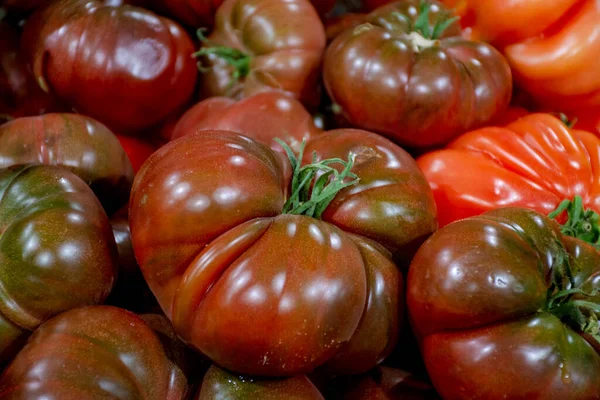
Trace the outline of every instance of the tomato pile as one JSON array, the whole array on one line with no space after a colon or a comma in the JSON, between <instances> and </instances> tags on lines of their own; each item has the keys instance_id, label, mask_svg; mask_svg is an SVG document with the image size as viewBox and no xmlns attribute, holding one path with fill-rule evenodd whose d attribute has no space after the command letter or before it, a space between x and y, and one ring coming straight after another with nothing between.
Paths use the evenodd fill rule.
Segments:
<instances>
[{"instance_id":1,"label":"tomato pile","mask_svg":"<svg viewBox=\"0 0 600 400\"><path fill-rule=\"evenodd\" d=\"M503 399L586 400L600 397L600 1L589 0L0 0L0 399L289 400Z\"/></svg>"}]
</instances>

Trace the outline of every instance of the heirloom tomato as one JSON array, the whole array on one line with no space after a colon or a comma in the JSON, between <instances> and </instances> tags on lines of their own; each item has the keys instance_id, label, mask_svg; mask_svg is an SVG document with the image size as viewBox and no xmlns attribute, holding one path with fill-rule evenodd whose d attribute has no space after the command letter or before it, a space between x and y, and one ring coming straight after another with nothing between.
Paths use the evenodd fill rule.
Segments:
<instances>
[{"instance_id":1,"label":"heirloom tomato","mask_svg":"<svg viewBox=\"0 0 600 400\"><path fill-rule=\"evenodd\" d=\"M141 8L125 4L123 0L57 0L33 14L26 23L21 43L34 74L41 87L75 108L79 112L92 116L120 133L139 131L160 122L189 99L194 91L197 73L196 65L191 55L194 50L192 41L186 32L174 22Z\"/></svg>"},{"instance_id":2,"label":"heirloom tomato","mask_svg":"<svg viewBox=\"0 0 600 400\"><path fill-rule=\"evenodd\" d=\"M233 132L208 130L184 136L165 145L150 157L135 178L130 204L130 223L134 252L149 285L180 336L219 365L235 372L263 376L294 376L320 367L331 373L358 373L368 370L382 360L394 348L402 315L402 273L391 260L392 255L403 258L416 242L421 241L436 228L435 206L428 184L410 156L387 139L365 131L341 130L321 134L306 144L304 164L286 145L293 173L290 184L281 158L265 145Z\"/></svg>"},{"instance_id":3,"label":"heirloom tomato","mask_svg":"<svg viewBox=\"0 0 600 400\"><path fill-rule=\"evenodd\" d=\"M101 303L110 292L118 270L117 252L107 216L90 188L78 177L64 168L44 165L19 165L0 170L0 284L2 291L0 322L0 361L5 362L18 348L24 338L46 320L64 311L81 306Z\"/></svg>"},{"instance_id":4,"label":"heirloom tomato","mask_svg":"<svg viewBox=\"0 0 600 400\"><path fill-rule=\"evenodd\" d=\"M274 139L279 138L297 152L303 140L307 140L321 132L315 125L312 117L299 102L281 92L275 91L269 91L256 94L238 101L223 97L215 97L204 100L194 106L183 115L175 127L172 135L173 139L202 130L210 129L227 130L243 134L265 144L278 151L283 151L282 147Z\"/></svg>"},{"instance_id":5,"label":"heirloom tomato","mask_svg":"<svg viewBox=\"0 0 600 400\"><path fill-rule=\"evenodd\" d=\"M316 105L319 100L318 86L322 56L325 46L325 34L323 25L317 13L308 0L225 0L217 12L215 28L207 39L202 36L203 48L195 54L200 57L201 71L200 94L202 98L217 96L227 96L239 99L261 91L276 89L282 90L306 104Z\"/></svg>"},{"instance_id":6,"label":"heirloom tomato","mask_svg":"<svg viewBox=\"0 0 600 400\"><path fill-rule=\"evenodd\" d=\"M190 390L183 367L178 364L170 341L161 341L160 335L164 337L163 327L159 324L159 332L154 331L151 327L159 322L160 316L154 316L148 322L130 312L111 306L89 306L65 312L40 326L0 378L0 398L81 400L86 399L134 399L157 400L185 400Z\"/></svg>"},{"instance_id":7,"label":"heirloom tomato","mask_svg":"<svg viewBox=\"0 0 600 400\"><path fill-rule=\"evenodd\" d=\"M442 226L459 219L479 214L498 207L515 206L530 208L544 214L551 212L565 199L571 200L577 195L582 196L585 207L600 212L600 138L588 132L568 128L561 120L549 114L530 114L502 127L488 127L463 134L444 149L425 154L416 161L429 181L436 199L439 221Z\"/></svg>"},{"instance_id":8,"label":"heirloom tomato","mask_svg":"<svg viewBox=\"0 0 600 400\"><path fill-rule=\"evenodd\" d=\"M550 107L557 111L576 111L583 107L600 107L600 73L598 67L597 56L600 52L600 3L596 0L556 0L552 1L538 0L443 0L446 4L453 6L462 17L461 21L471 37L490 42L503 50L513 70L516 82L531 93L539 103Z\"/></svg>"},{"instance_id":9,"label":"heirloom tomato","mask_svg":"<svg viewBox=\"0 0 600 400\"><path fill-rule=\"evenodd\" d=\"M466 130L481 126L505 111L511 98L512 82L510 69L504 57L490 45L461 38L459 26L448 10L435 1L403 0L379 8L368 15L364 24L350 28L336 37L326 51L323 76L326 88L338 110L353 125L379 132L402 144L413 147L425 147L443 144Z\"/></svg>"},{"instance_id":10,"label":"heirloom tomato","mask_svg":"<svg viewBox=\"0 0 600 400\"><path fill-rule=\"evenodd\" d=\"M28 68L25 60L20 50L18 32L8 24L0 21L0 124L5 119L17 118L22 116L37 115L55 109L57 105L48 94L42 91Z\"/></svg>"},{"instance_id":11,"label":"heirloom tomato","mask_svg":"<svg viewBox=\"0 0 600 400\"><path fill-rule=\"evenodd\" d=\"M149 156L156 150L156 146L148 141L139 138L120 135L116 135L127 156L131 163L134 172L136 173Z\"/></svg>"},{"instance_id":12,"label":"heirloom tomato","mask_svg":"<svg viewBox=\"0 0 600 400\"><path fill-rule=\"evenodd\" d=\"M447 225L432 235L417 252L410 266L407 283L407 303L414 331L419 338L424 361L434 386L444 399L597 399L600 393L600 336L598 332L598 318L600 314L600 252L588 243L562 234L557 223L541 214L525 208L510 207L494 210Z\"/></svg>"},{"instance_id":13,"label":"heirloom tomato","mask_svg":"<svg viewBox=\"0 0 600 400\"><path fill-rule=\"evenodd\" d=\"M212 400L217 399L240 400L252 399L253 400L274 400L278 399L295 400L324 400L322 395L306 376L296 376L285 379L277 379L267 380L265 379L245 378L212 365L204 377L200 388L194 400Z\"/></svg>"},{"instance_id":14,"label":"heirloom tomato","mask_svg":"<svg viewBox=\"0 0 600 400\"><path fill-rule=\"evenodd\" d=\"M125 152L116 137L107 127L91 118L82 115L66 114L47 114L42 116L18 118L0 126L0 169L16 164L37 163L62 166L74 172L92 188L109 214L127 203L133 179L133 170Z\"/></svg>"}]
</instances>

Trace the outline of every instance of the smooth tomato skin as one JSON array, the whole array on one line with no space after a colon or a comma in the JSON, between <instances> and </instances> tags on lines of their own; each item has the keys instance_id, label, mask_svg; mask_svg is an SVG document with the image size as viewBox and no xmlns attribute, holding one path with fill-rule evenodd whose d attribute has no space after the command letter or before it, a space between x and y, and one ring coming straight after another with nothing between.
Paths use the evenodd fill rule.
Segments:
<instances>
[{"instance_id":1,"label":"smooth tomato skin","mask_svg":"<svg viewBox=\"0 0 600 400\"><path fill-rule=\"evenodd\" d=\"M318 86L322 56L325 46L325 34L323 24L311 3L307 0L294 0L282 2L278 0L225 0L217 12L215 28L208 38L211 44L236 48L251 57L248 75L237 82L233 80L233 69L218 57L211 55L201 60L208 70L201 74L200 97L228 96L238 99L260 92L275 89L282 90L307 105L317 105L319 100Z\"/></svg>"},{"instance_id":2,"label":"smooth tomato skin","mask_svg":"<svg viewBox=\"0 0 600 400\"><path fill-rule=\"evenodd\" d=\"M13 118L41 114L54 110L59 107L55 100L41 89L28 69L26 62L20 49L18 32L12 27L6 23L0 22L0 122L6 116Z\"/></svg>"},{"instance_id":3,"label":"smooth tomato skin","mask_svg":"<svg viewBox=\"0 0 600 400\"><path fill-rule=\"evenodd\" d=\"M334 103L339 105L342 115L355 126L381 133L398 143L413 147L426 147L443 144L467 130L482 126L505 111L510 101L512 90L512 79L509 65L502 55L490 45L461 38L458 23L452 24L438 41L433 42L431 46L415 49L415 39L410 36L412 24L396 16L398 12L414 20L418 17L419 0L404 0L379 8L367 16L366 23L349 29L337 36L326 51L323 76L326 88ZM439 16L449 13L438 3L434 3L429 19L434 22Z\"/></svg>"},{"instance_id":4,"label":"smooth tomato skin","mask_svg":"<svg viewBox=\"0 0 600 400\"><path fill-rule=\"evenodd\" d=\"M283 153L283 148L274 140L277 138L281 139L297 152L303 140L309 140L322 132L316 127L311 116L301 103L281 92L275 91L269 91L256 94L238 101L224 97L213 97L200 102L185 113L180 119L174 129L172 139L201 130L210 129L227 130L236 132L252 138L267 145L272 149Z\"/></svg>"},{"instance_id":5,"label":"smooth tomato skin","mask_svg":"<svg viewBox=\"0 0 600 400\"><path fill-rule=\"evenodd\" d=\"M430 184L436 201L440 226L462 218L480 214L494 208L509 206L530 208L546 215L554 210L563 199L571 199L576 195L581 195L586 207L600 212L600 182L597 175L600 170L600 139L589 132L568 129L558 118L548 114L531 114L515 121L504 127L489 127L466 133L458 138L444 149L428 153L416 160Z\"/></svg>"},{"instance_id":6,"label":"smooth tomato skin","mask_svg":"<svg viewBox=\"0 0 600 400\"><path fill-rule=\"evenodd\" d=\"M131 163L134 173L138 172L140 168L150 155L156 150L156 146L145 140L139 138L120 135L116 135L127 156Z\"/></svg>"},{"instance_id":7,"label":"smooth tomato skin","mask_svg":"<svg viewBox=\"0 0 600 400\"><path fill-rule=\"evenodd\" d=\"M304 161L309 162L316 151L318 161L332 157L346 158L351 152L356 157L352 171L360 177L358 184L343 190L339 193L323 214L323 219L345 230L371 239L385 246L394 256L395 261L401 264L407 264L417 247L433 232L437 229L436 205L427 181L414 160L408 153L387 139L373 133L356 129L339 129L327 132L313 139L307 144L304 154Z\"/></svg>"},{"instance_id":8,"label":"smooth tomato skin","mask_svg":"<svg viewBox=\"0 0 600 400\"><path fill-rule=\"evenodd\" d=\"M40 326L32 336L27 345L17 356L0 378L0 398L58 398L66 400L74 400L98 398L122 398L158 400L184 400L189 392L188 384L182 369L171 356L174 350L160 341L159 335L165 333L158 323L164 317L154 316L146 322L147 317L139 317L132 313L115 307L105 306L89 306L65 312ZM156 326L160 329L156 332L151 328ZM31 374L32 369L40 374Z\"/></svg>"},{"instance_id":9,"label":"smooth tomato skin","mask_svg":"<svg viewBox=\"0 0 600 400\"><path fill-rule=\"evenodd\" d=\"M444 399L496 399L529 397L543 399L570 398L596 398L600 392L600 383L597 378L600 368L600 356L591 343L552 314L544 310L553 269L560 268L560 255L568 250L576 275L575 286L588 290L598 287L600 255L593 247L577 239L563 238L556 223L534 211L522 208L503 208L456 222L436 231L421 248L411 263L407 286L407 302L414 330L420 338L422 353L433 384ZM597 303L598 296L587 299Z\"/></svg>"},{"instance_id":10,"label":"smooth tomato skin","mask_svg":"<svg viewBox=\"0 0 600 400\"><path fill-rule=\"evenodd\" d=\"M143 129L157 124L186 102L193 93L197 76L197 66L191 55L194 51L194 46L188 34L176 23L144 9L108 0L60 0L38 11L26 22L21 43L36 79L44 89L74 107L77 111L93 117L120 133L143 133ZM73 52L73 43L77 44Z\"/></svg>"},{"instance_id":11,"label":"smooth tomato skin","mask_svg":"<svg viewBox=\"0 0 600 400\"><path fill-rule=\"evenodd\" d=\"M259 217L275 216L281 212L287 191L287 185L281 171L279 159L265 146L249 139L227 131L202 131L171 142L162 147L149 158L136 176L131 193L129 215L132 239L136 257L148 283L167 316L171 317L171 303L183 274L190 263L205 246L219 235L244 222Z\"/></svg>"},{"instance_id":12,"label":"smooth tomato skin","mask_svg":"<svg viewBox=\"0 0 600 400\"><path fill-rule=\"evenodd\" d=\"M201 388L197 393L195 400L209 400L220 399L241 400L245 399L262 400L282 399L295 400L324 400L322 395L306 376L301 375L285 379L267 380L245 379L213 365L209 369L205 375L201 384Z\"/></svg>"},{"instance_id":13,"label":"smooth tomato skin","mask_svg":"<svg viewBox=\"0 0 600 400\"><path fill-rule=\"evenodd\" d=\"M117 275L118 266L117 251L108 219L102 207L86 183L65 168L43 165L21 165L0 170L0 262L3 266L0 276L4 293L2 311L0 318L0 359L3 363L14 351L13 343L26 336L44 321L64 311L81 306L101 303L109 295Z\"/></svg>"},{"instance_id":14,"label":"smooth tomato skin","mask_svg":"<svg viewBox=\"0 0 600 400\"><path fill-rule=\"evenodd\" d=\"M64 113L54 113L40 116L19 118L0 126L0 169L16 164L37 163L63 166L73 172L90 185L110 215L127 202L133 181L133 172L131 164L117 138L107 127L92 118L81 115Z\"/></svg>"}]
</instances>

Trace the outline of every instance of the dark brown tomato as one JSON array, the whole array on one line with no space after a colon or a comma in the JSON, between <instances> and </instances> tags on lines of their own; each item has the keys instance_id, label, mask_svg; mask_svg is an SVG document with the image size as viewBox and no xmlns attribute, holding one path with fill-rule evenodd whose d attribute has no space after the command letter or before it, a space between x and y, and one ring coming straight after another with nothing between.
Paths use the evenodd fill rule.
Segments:
<instances>
[{"instance_id":1,"label":"dark brown tomato","mask_svg":"<svg viewBox=\"0 0 600 400\"><path fill-rule=\"evenodd\" d=\"M109 214L111 214L127 203L133 179L133 170L127 155L116 136L105 126L92 118L75 114L56 114L19 118L0 126L0 169L17 164L36 163L63 166L76 174L92 188Z\"/></svg>"},{"instance_id":2,"label":"dark brown tomato","mask_svg":"<svg viewBox=\"0 0 600 400\"><path fill-rule=\"evenodd\" d=\"M328 48L325 56L323 77L328 92L340 113L355 126L382 133L398 143L413 147L424 147L443 144L467 130L481 126L505 111L511 98L512 80L509 65L502 55L490 45L461 38L459 25L456 21L440 33L434 28L440 20L451 18L450 12L437 2L427 0L429 23L417 22L423 11L420 0L403 0L381 7L367 16L365 23L346 30L335 39Z\"/></svg>"},{"instance_id":3,"label":"dark brown tomato","mask_svg":"<svg viewBox=\"0 0 600 400\"><path fill-rule=\"evenodd\" d=\"M0 378L0 399L25 399L54 398L64 400L99 399L103 398L122 399L171 400L185 400L189 394L190 388L178 358L173 356L177 343L161 340L160 335L164 336L164 323L160 322L160 316L146 316L141 318L130 312L110 306L89 306L65 312L40 326ZM159 328L154 332L153 327Z\"/></svg>"},{"instance_id":4,"label":"dark brown tomato","mask_svg":"<svg viewBox=\"0 0 600 400\"><path fill-rule=\"evenodd\" d=\"M108 295L116 278L118 268L117 251L107 216L92 191L80 178L63 168L43 165L16 166L0 170L0 280L2 291L0 306L0 360L5 361L13 354L20 340L48 319L64 311L81 306L101 303Z\"/></svg>"},{"instance_id":5,"label":"dark brown tomato","mask_svg":"<svg viewBox=\"0 0 600 400\"><path fill-rule=\"evenodd\" d=\"M28 61L40 86L77 110L93 117L120 133L143 133L143 130L160 122L189 99L194 91L197 73L196 64L191 56L194 50L192 41L186 32L177 24L142 8L125 4L120 0L59 0L36 12L26 23L21 43Z\"/></svg>"}]
</instances>

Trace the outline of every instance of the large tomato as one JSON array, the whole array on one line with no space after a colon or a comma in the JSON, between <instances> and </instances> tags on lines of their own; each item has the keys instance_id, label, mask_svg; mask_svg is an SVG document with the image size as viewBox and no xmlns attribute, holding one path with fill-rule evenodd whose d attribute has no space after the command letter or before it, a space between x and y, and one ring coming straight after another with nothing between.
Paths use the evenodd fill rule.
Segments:
<instances>
[{"instance_id":1,"label":"large tomato","mask_svg":"<svg viewBox=\"0 0 600 400\"><path fill-rule=\"evenodd\" d=\"M38 11L27 21L22 38L22 46L37 80L44 89L72 106L78 111L96 118L118 132L138 131L158 123L188 100L194 91L197 73L196 64L191 56L194 50L192 41L186 32L174 22L137 7L122 4L122 0L59 0Z\"/></svg>"},{"instance_id":2,"label":"large tomato","mask_svg":"<svg viewBox=\"0 0 600 400\"><path fill-rule=\"evenodd\" d=\"M179 365L177 358L172 356L177 345L161 339L166 333L158 316L139 317L125 310L107 306L91 306L68 311L41 325L31 337L28 343L4 372L0 380L0 398L40 399L47 398L66 400L106 399L185 400L190 390L185 374L185 365ZM153 329L158 324L158 331Z\"/></svg>"},{"instance_id":3,"label":"large tomato","mask_svg":"<svg viewBox=\"0 0 600 400\"><path fill-rule=\"evenodd\" d=\"M390 259L389 249L398 258L437 228L434 203L427 183L411 157L388 140L369 132L354 130L338 130L319 135L307 144L302 172L299 160L292 157L293 179L289 189L279 157L266 146L249 138L226 131L201 131L170 142L152 155L136 177L130 203L130 224L135 255L150 286L166 314L172 319L179 335L218 364L239 373L263 376L289 376L310 371L320 366L332 372L357 373L371 368L390 352L396 342L402 311L402 275ZM331 170L331 158L347 158L350 152L354 156L343 172ZM357 175L361 180L353 185L342 178L349 173ZM309 192L314 175L319 176ZM328 183L327 178L333 175L338 178Z\"/></svg>"},{"instance_id":4,"label":"large tomato","mask_svg":"<svg viewBox=\"0 0 600 400\"><path fill-rule=\"evenodd\" d=\"M367 16L366 23L351 28L336 37L327 50L324 63L324 79L327 90L342 115L356 126L377 131L388 136L398 143L414 147L424 147L442 144L466 130L481 126L506 110L511 97L512 87L510 68L501 54L488 44L462 39L458 23L452 21L450 12L435 1L403 0L381 7Z\"/></svg>"},{"instance_id":5,"label":"large tomato","mask_svg":"<svg viewBox=\"0 0 600 400\"><path fill-rule=\"evenodd\" d=\"M530 208L544 214L550 213L565 199L571 200L577 195L581 196L585 207L600 212L600 138L588 132L570 129L560 119L548 114L530 114L504 127L487 127L464 134L442 150L435 151L420 157L417 161L431 185L437 205L439 222L441 226L462 218L480 214L487 210L508 206L516 206Z\"/></svg>"},{"instance_id":6,"label":"large tomato","mask_svg":"<svg viewBox=\"0 0 600 400\"><path fill-rule=\"evenodd\" d=\"M55 109L57 105L48 94L42 91L29 70L20 50L19 41L19 36L16 30L9 25L0 21L0 123L5 119L15 118L32 115L37 115Z\"/></svg>"},{"instance_id":7,"label":"large tomato","mask_svg":"<svg viewBox=\"0 0 600 400\"><path fill-rule=\"evenodd\" d=\"M92 191L80 178L63 168L43 165L27 166L20 165L0 170L0 284L2 291L0 322L0 362L6 362L24 338L47 319L64 311L81 306L101 303L108 296L117 274L117 252L107 216Z\"/></svg>"},{"instance_id":8,"label":"large tomato","mask_svg":"<svg viewBox=\"0 0 600 400\"><path fill-rule=\"evenodd\" d=\"M29 163L39 163L64 166L76 174L91 186L110 215L127 202L133 179L133 172L131 164L125 152L116 137L108 128L91 118L75 114L47 114L42 116L18 118L0 126L0 169L13 165Z\"/></svg>"},{"instance_id":9,"label":"large tomato","mask_svg":"<svg viewBox=\"0 0 600 400\"><path fill-rule=\"evenodd\" d=\"M283 150L274 138L279 138L288 144L293 149L297 151L303 140L308 140L321 132L315 125L312 117L300 103L281 92L275 91L269 91L256 94L238 101L224 97L215 97L202 101L194 106L183 115L175 127L172 135L173 139L205 129L216 129L232 131L243 134L270 146L272 149Z\"/></svg>"},{"instance_id":10,"label":"large tomato","mask_svg":"<svg viewBox=\"0 0 600 400\"><path fill-rule=\"evenodd\" d=\"M556 111L575 111L582 107L594 106L600 109L600 72L597 66L597 56L600 52L600 3L596 0L518 0L514 1L496 0L443 0L447 5L454 6L461 15L464 26L469 28L471 36L483 40L490 41L503 50L512 68L517 82L534 96L538 102L551 107Z\"/></svg>"},{"instance_id":11,"label":"large tomato","mask_svg":"<svg viewBox=\"0 0 600 400\"><path fill-rule=\"evenodd\" d=\"M600 393L600 336L598 332L598 318L600 314L600 253L592 246L578 239L562 235L557 224L543 215L524 208L502 208L450 224L434 233L418 251L410 266L407 284L407 301L413 327L421 342L422 355L433 383L443 399L500 399L597 399Z\"/></svg>"},{"instance_id":12,"label":"large tomato","mask_svg":"<svg viewBox=\"0 0 600 400\"><path fill-rule=\"evenodd\" d=\"M204 377L195 399L196 400L213 400L217 399L240 400L252 399L253 400L272 400L276 399L297 400L324 400L322 395L306 376L301 375L285 379L281 379L267 380L241 377L217 367L213 365L209 369Z\"/></svg>"},{"instance_id":13,"label":"large tomato","mask_svg":"<svg viewBox=\"0 0 600 400\"><path fill-rule=\"evenodd\" d=\"M240 98L265 90L280 89L308 104L314 105L319 101L318 85L321 61L325 45L325 34L323 25L317 13L308 0L226 0L217 12L215 28L209 37L204 40L204 46L198 53L202 67L200 91L201 97L224 96Z\"/></svg>"}]
</instances>

